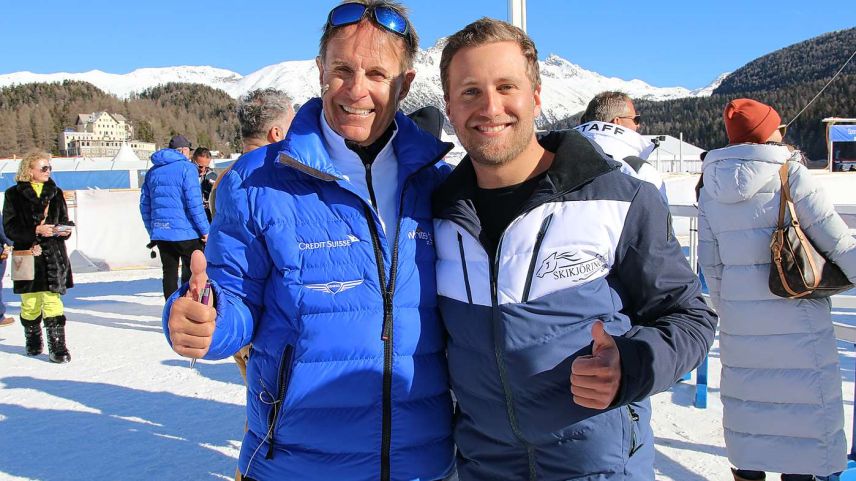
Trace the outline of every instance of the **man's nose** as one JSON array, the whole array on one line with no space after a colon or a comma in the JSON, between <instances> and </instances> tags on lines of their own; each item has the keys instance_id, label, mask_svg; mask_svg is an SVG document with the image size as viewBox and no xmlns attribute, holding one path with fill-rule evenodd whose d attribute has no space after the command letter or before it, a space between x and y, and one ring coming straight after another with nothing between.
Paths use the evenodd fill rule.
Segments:
<instances>
[{"instance_id":1,"label":"man's nose","mask_svg":"<svg viewBox=\"0 0 856 481\"><path fill-rule=\"evenodd\" d=\"M504 110L504 107L502 101L502 96L497 92L488 90L482 97L481 112L485 117L493 118L502 114Z\"/></svg>"},{"instance_id":2,"label":"man's nose","mask_svg":"<svg viewBox=\"0 0 856 481\"><path fill-rule=\"evenodd\" d=\"M357 99L361 98L367 95L367 83L368 81L364 72L355 72L352 76L348 85L348 92L352 98Z\"/></svg>"}]
</instances>

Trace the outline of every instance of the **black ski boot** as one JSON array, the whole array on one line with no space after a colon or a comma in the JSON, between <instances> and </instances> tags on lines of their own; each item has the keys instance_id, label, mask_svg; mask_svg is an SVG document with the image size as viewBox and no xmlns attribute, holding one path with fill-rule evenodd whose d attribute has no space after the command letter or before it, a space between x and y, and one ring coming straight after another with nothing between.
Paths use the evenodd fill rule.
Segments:
<instances>
[{"instance_id":1,"label":"black ski boot","mask_svg":"<svg viewBox=\"0 0 856 481\"><path fill-rule=\"evenodd\" d=\"M43 339L41 329L41 316L33 320L27 320L21 317L21 322L24 327L25 333L25 338L26 354L29 356L37 356L43 352Z\"/></svg>"},{"instance_id":2,"label":"black ski boot","mask_svg":"<svg viewBox=\"0 0 856 481\"><path fill-rule=\"evenodd\" d=\"M48 340L49 358L51 362L58 363L66 363L70 362L71 358L70 354L67 349L65 341L65 323L66 319L64 315L53 317L47 317L44 319Z\"/></svg>"}]
</instances>

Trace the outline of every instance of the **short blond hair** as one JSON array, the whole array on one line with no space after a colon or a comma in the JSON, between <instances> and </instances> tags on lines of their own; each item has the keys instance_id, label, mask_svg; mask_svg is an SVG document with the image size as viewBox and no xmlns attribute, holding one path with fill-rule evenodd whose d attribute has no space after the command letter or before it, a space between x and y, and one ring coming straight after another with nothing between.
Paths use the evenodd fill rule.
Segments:
<instances>
[{"instance_id":1,"label":"short blond hair","mask_svg":"<svg viewBox=\"0 0 856 481\"><path fill-rule=\"evenodd\" d=\"M541 84L537 50L533 41L523 30L509 23L491 18L484 17L468 25L448 38L442 52L440 64L441 80L444 95L449 96L449 66L454 56L459 50L469 47L476 47L492 43L509 41L517 44L526 60L527 75L532 85L533 89L537 89Z\"/></svg>"},{"instance_id":2,"label":"short blond hair","mask_svg":"<svg viewBox=\"0 0 856 481\"><path fill-rule=\"evenodd\" d=\"M15 179L18 182L32 182L32 176L30 170L34 163L40 160L46 160L50 161L52 157L50 153L40 150L31 150L24 156L19 164Z\"/></svg>"}]
</instances>

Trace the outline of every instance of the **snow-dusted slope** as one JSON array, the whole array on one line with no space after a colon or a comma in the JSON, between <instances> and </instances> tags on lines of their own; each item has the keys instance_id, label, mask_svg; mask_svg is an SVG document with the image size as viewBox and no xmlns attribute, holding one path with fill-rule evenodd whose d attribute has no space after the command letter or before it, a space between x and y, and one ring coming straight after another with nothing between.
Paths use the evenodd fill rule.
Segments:
<instances>
[{"instance_id":1,"label":"snow-dusted slope","mask_svg":"<svg viewBox=\"0 0 856 481\"><path fill-rule=\"evenodd\" d=\"M10 74L0 75L0 87L16 84L58 82L65 80L76 80L88 82L105 91L121 98L126 98L131 94L142 91L151 87L172 82L187 83L197 83L224 90L231 93L232 86L237 84L243 77L239 74L228 70L204 66L181 66L177 67L151 68L141 68L126 74L112 74L97 70L81 73L68 73L38 74L30 72L18 72Z\"/></svg>"},{"instance_id":2,"label":"snow-dusted slope","mask_svg":"<svg viewBox=\"0 0 856 481\"><path fill-rule=\"evenodd\" d=\"M189 66L139 69L127 74L111 74L96 70L83 73L34 74L29 71L0 75L0 87L16 84L39 82L58 82L64 80L77 80L89 82L101 89L122 98L154 86L170 82L198 83L221 89L236 98L250 90L258 88L273 87L286 91L300 104L320 93L318 71L313 60L283 62L265 67L246 76L227 70L204 66ZM621 90L635 98L659 100L696 96L708 96L727 74L721 76L708 87L692 91L682 87L659 88L635 79L629 81L613 77L606 77L583 68L555 55L551 55L541 63L543 115L538 119L539 126L565 118L584 109L589 100L597 93L606 90ZM419 52L415 60L417 75L414 85L402 108L406 111L431 104L443 109L443 98L439 72L440 57L442 49L442 39L434 47Z\"/></svg>"}]
</instances>

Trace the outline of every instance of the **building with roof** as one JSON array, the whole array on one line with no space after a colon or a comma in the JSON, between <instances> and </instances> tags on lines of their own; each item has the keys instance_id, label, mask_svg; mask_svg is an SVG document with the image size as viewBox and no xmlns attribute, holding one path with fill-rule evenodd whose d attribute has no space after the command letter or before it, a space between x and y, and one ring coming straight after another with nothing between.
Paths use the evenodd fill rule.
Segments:
<instances>
[{"instance_id":1,"label":"building with roof","mask_svg":"<svg viewBox=\"0 0 856 481\"><path fill-rule=\"evenodd\" d=\"M139 159L148 159L156 149L156 144L133 139L133 127L122 115L102 111L89 114L78 114L74 128L66 129L59 134L59 146L61 155L71 157L113 157L117 155L123 145L127 143Z\"/></svg>"}]
</instances>

